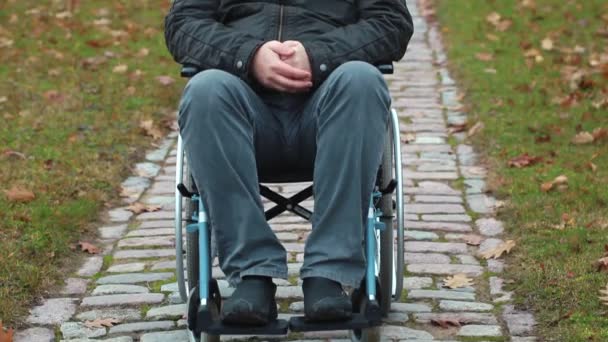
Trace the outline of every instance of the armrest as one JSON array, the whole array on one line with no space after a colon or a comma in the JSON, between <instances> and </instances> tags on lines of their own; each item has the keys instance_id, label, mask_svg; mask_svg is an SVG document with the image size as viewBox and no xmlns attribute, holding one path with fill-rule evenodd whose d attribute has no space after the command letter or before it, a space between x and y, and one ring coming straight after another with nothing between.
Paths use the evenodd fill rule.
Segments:
<instances>
[{"instance_id":1,"label":"armrest","mask_svg":"<svg viewBox=\"0 0 608 342\"><path fill-rule=\"evenodd\" d=\"M194 76L201 71L202 71L202 69L196 66L192 65L183 65L181 68L181 74L180 72L181 77L188 78L190 78ZM393 64L391 63L384 63L382 64L377 64L376 66L381 73L384 74L393 74L394 70Z\"/></svg>"}]
</instances>

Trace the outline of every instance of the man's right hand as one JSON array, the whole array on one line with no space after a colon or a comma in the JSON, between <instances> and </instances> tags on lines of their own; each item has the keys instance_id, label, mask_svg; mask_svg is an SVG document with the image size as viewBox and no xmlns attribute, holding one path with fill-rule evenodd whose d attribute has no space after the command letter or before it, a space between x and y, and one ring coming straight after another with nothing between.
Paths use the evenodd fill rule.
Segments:
<instances>
[{"instance_id":1,"label":"man's right hand","mask_svg":"<svg viewBox=\"0 0 608 342\"><path fill-rule=\"evenodd\" d=\"M256 53L253 59L252 72L257 81L266 87L280 91L292 93L308 91L312 86L311 76L310 72L294 67L282 60L291 57L295 53L295 49L284 44L278 41L270 41L261 46Z\"/></svg>"}]
</instances>

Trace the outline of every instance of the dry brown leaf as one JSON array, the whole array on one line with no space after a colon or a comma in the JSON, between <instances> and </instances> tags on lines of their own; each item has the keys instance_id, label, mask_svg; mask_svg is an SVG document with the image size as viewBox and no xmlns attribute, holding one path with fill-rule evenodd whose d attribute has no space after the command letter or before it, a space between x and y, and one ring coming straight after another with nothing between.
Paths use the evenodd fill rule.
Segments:
<instances>
[{"instance_id":1,"label":"dry brown leaf","mask_svg":"<svg viewBox=\"0 0 608 342\"><path fill-rule=\"evenodd\" d=\"M457 288L469 287L473 285L473 279L467 277L466 274L460 273L458 274L453 275L455 276L449 276L447 277L443 280L444 286L452 289Z\"/></svg>"},{"instance_id":2,"label":"dry brown leaf","mask_svg":"<svg viewBox=\"0 0 608 342\"><path fill-rule=\"evenodd\" d=\"M553 40L547 37L541 41L541 48L544 50L549 51L553 50L554 46L554 44Z\"/></svg>"},{"instance_id":3,"label":"dry brown leaf","mask_svg":"<svg viewBox=\"0 0 608 342\"><path fill-rule=\"evenodd\" d=\"M494 60L494 55L491 53L486 53L482 52L480 53L476 53L475 55L478 60L487 62L490 61Z\"/></svg>"},{"instance_id":4,"label":"dry brown leaf","mask_svg":"<svg viewBox=\"0 0 608 342\"><path fill-rule=\"evenodd\" d=\"M592 134L594 141L598 141L600 140L608 137L608 129L606 128L597 128L593 130Z\"/></svg>"},{"instance_id":5,"label":"dry brown leaf","mask_svg":"<svg viewBox=\"0 0 608 342\"><path fill-rule=\"evenodd\" d=\"M136 56L139 57L145 57L149 55L149 49L147 48L142 48L137 52Z\"/></svg>"},{"instance_id":6,"label":"dry brown leaf","mask_svg":"<svg viewBox=\"0 0 608 342\"><path fill-rule=\"evenodd\" d=\"M483 238L482 236L474 234L470 234L463 237L464 241L469 245L475 246L479 246L480 245Z\"/></svg>"},{"instance_id":7,"label":"dry brown leaf","mask_svg":"<svg viewBox=\"0 0 608 342\"><path fill-rule=\"evenodd\" d=\"M161 85L166 86L173 85L171 84L175 83L175 79L173 77L164 75L162 76L161 76L156 77L156 79Z\"/></svg>"},{"instance_id":8,"label":"dry brown leaf","mask_svg":"<svg viewBox=\"0 0 608 342\"><path fill-rule=\"evenodd\" d=\"M414 141L415 141L416 137L414 134L410 133L405 133L403 139L402 139L404 143L408 144Z\"/></svg>"},{"instance_id":9,"label":"dry brown leaf","mask_svg":"<svg viewBox=\"0 0 608 342\"><path fill-rule=\"evenodd\" d=\"M458 319L452 319L446 318L448 319L431 319L431 323L439 326L442 328L447 329L451 326L460 327L461 325Z\"/></svg>"},{"instance_id":10,"label":"dry brown leaf","mask_svg":"<svg viewBox=\"0 0 608 342\"><path fill-rule=\"evenodd\" d=\"M495 259L501 257L502 253L507 253L507 255L516 244L514 240L506 240L508 241L502 243L499 245L480 254L483 258L488 259Z\"/></svg>"},{"instance_id":11,"label":"dry brown leaf","mask_svg":"<svg viewBox=\"0 0 608 342\"><path fill-rule=\"evenodd\" d=\"M163 137L163 134L159 127L155 125L154 121L152 120L142 120L140 123L140 128L144 129L145 134L153 138L154 139L159 139Z\"/></svg>"},{"instance_id":12,"label":"dry brown leaf","mask_svg":"<svg viewBox=\"0 0 608 342\"><path fill-rule=\"evenodd\" d=\"M592 162L588 162L587 167L588 165L588 167L592 172L596 172L597 170L597 165Z\"/></svg>"},{"instance_id":13,"label":"dry brown leaf","mask_svg":"<svg viewBox=\"0 0 608 342\"><path fill-rule=\"evenodd\" d=\"M113 68L113 72L116 73L122 74L127 72L128 70L128 66L125 64L122 64L118 65Z\"/></svg>"},{"instance_id":14,"label":"dry brown leaf","mask_svg":"<svg viewBox=\"0 0 608 342\"><path fill-rule=\"evenodd\" d=\"M467 137L471 137L480 131L486 126L481 121L476 123L468 130L467 135Z\"/></svg>"},{"instance_id":15,"label":"dry brown leaf","mask_svg":"<svg viewBox=\"0 0 608 342\"><path fill-rule=\"evenodd\" d=\"M599 291L603 296L598 296L598 298L603 302L601 303L608 306L608 285L606 285L606 288Z\"/></svg>"},{"instance_id":16,"label":"dry brown leaf","mask_svg":"<svg viewBox=\"0 0 608 342\"><path fill-rule=\"evenodd\" d=\"M528 152L513 158L508 161L508 166L510 167L521 168L534 165L542 160L542 157L537 157L528 155Z\"/></svg>"},{"instance_id":17,"label":"dry brown leaf","mask_svg":"<svg viewBox=\"0 0 608 342\"><path fill-rule=\"evenodd\" d=\"M139 214L143 212L153 212L161 210L162 206L152 205L146 205L138 202L134 202L126 208L131 211L135 214Z\"/></svg>"},{"instance_id":18,"label":"dry brown leaf","mask_svg":"<svg viewBox=\"0 0 608 342\"><path fill-rule=\"evenodd\" d=\"M449 124L448 127L448 133L451 134L462 132L466 131L467 127L467 123L462 123L464 124Z\"/></svg>"},{"instance_id":19,"label":"dry brown leaf","mask_svg":"<svg viewBox=\"0 0 608 342\"><path fill-rule=\"evenodd\" d=\"M489 33L487 35L486 33L486 38L489 40L494 42L499 41L500 38L497 36L493 34Z\"/></svg>"},{"instance_id":20,"label":"dry brown leaf","mask_svg":"<svg viewBox=\"0 0 608 342\"><path fill-rule=\"evenodd\" d=\"M100 319L102 318L98 318L94 320L89 320L84 322L84 325L89 328L96 328L111 327L121 322L120 320L112 318L106 318Z\"/></svg>"},{"instance_id":21,"label":"dry brown leaf","mask_svg":"<svg viewBox=\"0 0 608 342\"><path fill-rule=\"evenodd\" d=\"M4 329L1 319L0 321L0 342L13 342L13 339L14 329L10 328L5 330L5 327Z\"/></svg>"},{"instance_id":22,"label":"dry brown leaf","mask_svg":"<svg viewBox=\"0 0 608 342\"><path fill-rule=\"evenodd\" d=\"M559 186L567 186L568 182L568 178L564 175L560 175L553 180L552 181L541 184L541 191L546 192L547 192L553 189L556 185Z\"/></svg>"},{"instance_id":23,"label":"dry brown leaf","mask_svg":"<svg viewBox=\"0 0 608 342\"><path fill-rule=\"evenodd\" d=\"M486 22L487 20L490 24L495 25L495 26L499 24L502 18L500 14L496 12L492 12L486 16Z\"/></svg>"},{"instance_id":24,"label":"dry brown leaf","mask_svg":"<svg viewBox=\"0 0 608 342\"><path fill-rule=\"evenodd\" d=\"M540 188L542 192L547 192L551 190L553 188L554 184L553 182L544 182L546 183L542 183Z\"/></svg>"},{"instance_id":25,"label":"dry brown leaf","mask_svg":"<svg viewBox=\"0 0 608 342\"><path fill-rule=\"evenodd\" d=\"M594 137L591 133L584 131L583 131L576 134L571 141L574 144L580 145L581 144L588 144L593 143L594 139Z\"/></svg>"},{"instance_id":26,"label":"dry brown leaf","mask_svg":"<svg viewBox=\"0 0 608 342\"><path fill-rule=\"evenodd\" d=\"M90 254L98 254L101 252L100 248L88 242L79 241L78 243L81 248L81 251L86 252Z\"/></svg>"},{"instance_id":27,"label":"dry brown leaf","mask_svg":"<svg viewBox=\"0 0 608 342\"><path fill-rule=\"evenodd\" d=\"M50 102L62 102L65 98L65 96L58 91L56 90L49 90L43 93L44 98Z\"/></svg>"},{"instance_id":28,"label":"dry brown leaf","mask_svg":"<svg viewBox=\"0 0 608 342\"><path fill-rule=\"evenodd\" d=\"M5 157L9 158L26 159L26 155L20 152L8 149L9 150L6 150L1 154Z\"/></svg>"},{"instance_id":29,"label":"dry brown leaf","mask_svg":"<svg viewBox=\"0 0 608 342\"><path fill-rule=\"evenodd\" d=\"M14 202L26 203L35 199L35 194L31 191L18 186L14 186L8 190L4 190L4 192L9 202Z\"/></svg>"},{"instance_id":30,"label":"dry brown leaf","mask_svg":"<svg viewBox=\"0 0 608 342\"><path fill-rule=\"evenodd\" d=\"M595 264L596 264L597 271L608 271L608 256L605 256L597 260Z\"/></svg>"}]
</instances>

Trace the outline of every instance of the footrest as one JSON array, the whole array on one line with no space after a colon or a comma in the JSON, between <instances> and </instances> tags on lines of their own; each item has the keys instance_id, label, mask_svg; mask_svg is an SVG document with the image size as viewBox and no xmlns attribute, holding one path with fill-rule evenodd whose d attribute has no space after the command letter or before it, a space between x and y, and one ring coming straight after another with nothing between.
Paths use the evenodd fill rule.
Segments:
<instances>
[{"instance_id":1,"label":"footrest","mask_svg":"<svg viewBox=\"0 0 608 342\"><path fill-rule=\"evenodd\" d=\"M285 320L280 319L263 326L252 326L244 325L240 326L223 324L222 322L218 321L203 329L204 332L211 335L287 335L289 327L289 323Z\"/></svg>"},{"instance_id":2,"label":"footrest","mask_svg":"<svg viewBox=\"0 0 608 342\"><path fill-rule=\"evenodd\" d=\"M354 314L350 320L338 321L316 322L312 322L305 320L305 317L301 316L292 317L289 322L289 327L291 331L297 332L320 331L347 330L356 330L368 328L382 324L381 322L375 323L370 321L362 314Z\"/></svg>"}]
</instances>

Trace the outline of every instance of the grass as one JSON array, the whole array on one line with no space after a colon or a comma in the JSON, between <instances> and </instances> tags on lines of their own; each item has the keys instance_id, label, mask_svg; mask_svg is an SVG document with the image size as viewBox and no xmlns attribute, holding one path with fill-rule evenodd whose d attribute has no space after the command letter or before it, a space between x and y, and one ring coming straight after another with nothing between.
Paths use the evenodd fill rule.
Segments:
<instances>
[{"instance_id":1,"label":"grass","mask_svg":"<svg viewBox=\"0 0 608 342\"><path fill-rule=\"evenodd\" d=\"M580 131L591 131L600 127L608 128L608 103L601 104L608 94L608 66L607 53L608 3L602 0L568 1L543 0L527 1L503 0L471 0L465 1L435 0L437 13L451 62L450 69L466 94L465 101L471 124L481 120L485 125L485 129L473 137L473 142L484 152L491 172L489 185L498 198L507 199L506 206L500 209L499 216L518 245L508 259L507 277L513 281L511 288L516 292L517 305L533 310L539 322L537 332L543 340L572 341L608 341L608 309L598 298L599 290L606 287L608 275L598 271L592 264L603 255L608 238L608 139L584 145L571 144L571 139ZM543 158L542 162L526 168L508 168L507 160L524 153ZM539 185L563 174L568 177L568 187L559 191L542 192ZM500 14L499 24L507 29L502 32L485 18L493 12ZM572 78L572 71L582 70L588 74L582 81ZM541 47L547 37L554 43L553 50ZM566 95L577 99L576 103L564 101ZM479 58L478 53L491 54L489 58Z\"/></svg>"},{"instance_id":2,"label":"grass","mask_svg":"<svg viewBox=\"0 0 608 342\"><path fill-rule=\"evenodd\" d=\"M129 165L143 157L143 151L154 142L139 127L140 121L151 119L162 128L161 120L173 116L181 85L163 86L156 80L156 76L167 75L177 78L177 68L166 51L162 33L162 19L170 3L163 0L101 1L85 1L70 13L66 11L65 4L71 1L0 1L0 156L0 319L7 325L19 326L32 303L58 285L62 275L74 269L79 252L70 249L77 241L92 238L99 211L117 203L120 182L129 172ZM1 190L8 190L15 186L34 192L35 200L25 203L10 201ZM127 65L128 71L120 73L121 65Z\"/></svg>"}]
</instances>

